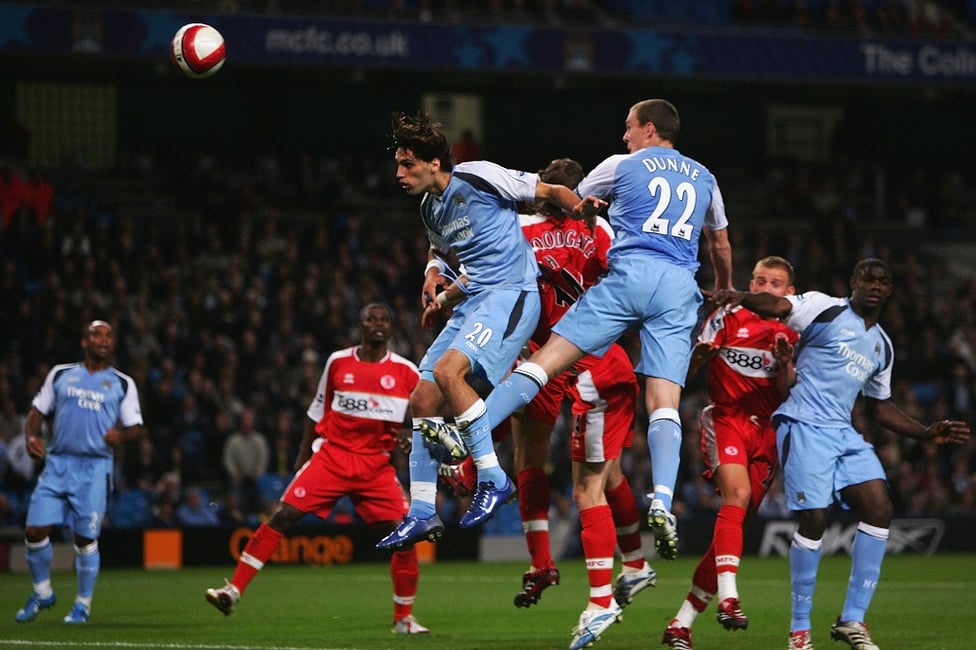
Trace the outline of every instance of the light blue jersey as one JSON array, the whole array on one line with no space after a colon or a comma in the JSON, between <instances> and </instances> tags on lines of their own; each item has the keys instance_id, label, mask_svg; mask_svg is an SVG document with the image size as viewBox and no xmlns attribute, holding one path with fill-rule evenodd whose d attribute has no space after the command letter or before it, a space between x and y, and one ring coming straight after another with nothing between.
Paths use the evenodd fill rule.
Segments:
<instances>
[{"instance_id":1,"label":"light blue jersey","mask_svg":"<svg viewBox=\"0 0 976 650\"><path fill-rule=\"evenodd\" d=\"M704 226L717 231L728 227L723 198L713 175L701 164L669 147L648 147L632 154L612 155L594 168L578 185L575 192L582 197L593 195L610 202L608 217L616 237L608 253L609 271L607 277L587 291L552 330L585 352L600 355L629 327L640 326L642 348L637 373L652 377L663 378L683 386L690 357L692 334L702 297L694 276L699 266L698 247Z\"/></svg>"},{"instance_id":2,"label":"light blue jersey","mask_svg":"<svg viewBox=\"0 0 976 650\"><path fill-rule=\"evenodd\" d=\"M794 296L785 296L794 306L785 324L801 334L796 353L797 381L786 400L773 414L820 427L851 427L851 412L859 394L879 400L888 399L891 395L890 384L893 361L893 349L890 339L878 324L866 330L864 320L851 309L848 299L832 297L819 292L809 292Z\"/></svg>"},{"instance_id":3,"label":"light blue jersey","mask_svg":"<svg viewBox=\"0 0 976 650\"><path fill-rule=\"evenodd\" d=\"M143 424L136 385L132 378L112 368L91 372L81 363L56 365L52 368L32 403L33 407L45 416L53 416L53 433L47 448L45 467L32 494L26 522L29 526L43 526L67 523L77 535L91 539L99 537L112 481L113 449L103 440L106 432L120 423L124 428Z\"/></svg>"},{"instance_id":4,"label":"light blue jersey","mask_svg":"<svg viewBox=\"0 0 976 650\"><path fill-rule=\"evenodd\" d=\"M52 438L46 451L50 455L97 456L112 459L113 451L104 440L106 432L120 422L123 427L142 425L142 419L137 388L132 378L112 368L91 372L81 363L55 365L49 373L31 405L45 416L54 416Z\"/></svg>"},{"instance_id":5,"label":"light blue jersey","mask_svg":"<svg viewBox=\"0 0 976 650\"><path fill-rule=\"evenodd\" d=\"M468 293L477 293L486 288L504 286L536 292L538 269L534 253L522 233L518 217L517 202L534 200L539 176L534 173L506 169L496 164L484 161L456 164L443 195L426 194L420 205L421 213L432 247L443 252L453 248L462 264L469 281L467 288Z\"/></svg>"},{"instance_id":6,"label":"light blue jersey","mask_svg":"<svg viewBox=\"0 0 976 650\"><path fill-rule=\"evenodd\" d=\"M455 250L469 281L466 288L471 297L456 307L451 318L430 347L419 365L422 378L433 381L432 368L447 349L456 349L467 356L475 373L493 385L497 384L510 370L519 352L535 328L540 310L537 279L538 268L534 252L522 232L517 210L517 202L534 200L538 178L538 174L506 169L494 163L477 161L456 165L442 197L426 194L421 203L421 213L432 246L439 251Z\"/></svg>"},{"instance_id":7,"label":"light blue jersey","mask_svg":"<svg viewBox=\"0 0 976 650\"><path fill-rule=\"evenodd\" d=\"M723 198L713 174L700 163L671 148L663 147L648 147L635 153L610 156L596 167L584 178L576 189L578 196L594 195L610 202L608 217L616 235L607 257L611 260L625 255L638 254L650 255L694 272L699 267L698 251L703 225L714 231L728 227Z\"/></svg>"}]
</instances>

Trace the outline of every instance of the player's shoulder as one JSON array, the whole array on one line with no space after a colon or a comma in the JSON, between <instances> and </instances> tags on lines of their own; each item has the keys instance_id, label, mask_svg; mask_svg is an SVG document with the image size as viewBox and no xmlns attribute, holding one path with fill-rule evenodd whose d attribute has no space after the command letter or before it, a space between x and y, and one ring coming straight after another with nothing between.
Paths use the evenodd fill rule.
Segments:
<instances>
[{"instance_id":1,"label":"player's shoulder","mask_svg":"<svg viewBox=\"0 0 976 650\"><path fill-rule=\"evenodd\" d=\"M69 363L55 364L48 372L46 378L47 382L56 382L63 376L77 373L79 368L83 368L83 364L80 362L73 362Z\"/></svg>"},{"instance_id":2,"label":"player's shoulder","mask_svg":"<svg viewBox=\"0 0 976 650\"><path fill-rule=\"evenodd\" d=\"M388 359L388 362L402 367L409 372L410 372L419 376L419 371L416 365L410 360L395 352L390 351Z\"/></svg>"},{"instance_id":3,"label":"player's shoulder","mask_svg":"<svg viewBox=\"0 0 976 650\"><path fill-rule=\"evenodd\" d=\"M530 228L537 227L541 225L547 224L549 220L547 216L539 213L529 214L519 213L519 223L522 228Z\"/></svg>"},{"instance_id":4,"label":"player's shoulder","mask_svg":"<svg viewBox=\"0 0 976 650\"><path fill-rule=\"evenodd\" d=\"M884 328L879 323L875 325L879 337L886 347L889 354L893 354L894 347L890 337Z\"/></svg>"},{"instance_id":5,"label":"player's shoulder","mask_svg":"<svg viewBox=\"0 0 976 650\"><path fill-rule=\"evenodd\" d=\"M355 353L358 346L350 346L350 347L339 349L334 351L329 355L328 360L329 361L346 358L355 358Z\"/></svg>"},{"instance_id":6,"label":"player's shoulder","mask_svg":"<svg viewBox=\"0 0 976 650\"><path fill-rule=\"evenodd\" d=\"M489 180L510 173L506 168L494 162L482 160L459 163L453 167L453 176L470 184L477 184L477 182L471 183L475 178L480 179Z\"/></svg>"},{"instance_id":7,"label":"player's shoulder","mask_svg":"<svg viewBox=\"0 0 976 650\"><path fill-rule=\"evenodd\" d=\"M135 386L136 384L134 378L127 374L121 371L114 367L110 367L108 370L114 375L123 383L130 384L128 385Z\"/></svg>"},{"instance_id":8,"label":"player's shoulder","mask_svg":"<svg viewBox=\"0 0 976 650\"><path fill-rule=\"evenodd\" d=\"M71 362L69 363L63 363L52 366L48 373L49 375L53 376L61 374L66 371L74 370L82 366L82 362Z\"/></svg>"},{"instance_id":9,"label":"player's shoulder","mask_svg":"<svg viewBox=\"0 0 976 650\"><path fill-rule=\"evenodd\" d=\"M792 304L794 308L824 308L838 306L846 306L847 302L846 298L835 297L820 291L812 290L797 294L784 296Z\"/></svg>"}]
</instances>

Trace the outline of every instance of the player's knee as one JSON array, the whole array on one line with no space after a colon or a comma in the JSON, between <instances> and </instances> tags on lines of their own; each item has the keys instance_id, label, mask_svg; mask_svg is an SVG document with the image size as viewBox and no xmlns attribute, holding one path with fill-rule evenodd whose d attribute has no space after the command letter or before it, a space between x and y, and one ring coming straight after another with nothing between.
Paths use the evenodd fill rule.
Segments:
<instances>
[{"instance_id":1,"label":"player's knee","mask_svg":"<svg viewBox=\"0 0 976 650\"><path fill-rule=\"evenodd\" d=\"M433 370L434 381L443 392L447 392L451 386L463 382L467 369L463 367L453 363L446 359L442 359Z\"/></svg>"},{"instance_id":2,"label":"player's knee","mask_svg":"<svg viewBox=\"0 0 976 650\"><path fill-rule=\"evenodd\" d=\"M752 494L750 486L746 485L739 485L723 490L722 494L724 503L727 505L737 506L746 510L750 505Z\"/></svg>"},{"instance_id":3,"label":"player's knee","mask_svg":"<svg viewBox=\"0 0 976 650\"><path fill-rule=\"evenodd\" d=\"M25 529L25 539L30 543L36 543L41 541L48 537L50 532L50 527L44 526L27 526Z\"/></svg>"},{"instance_id":4,"label":"player's knee","mask_svg":"<svg viewBox=\"0 0 976 650\"><path fill-rule=\"evenodd\" d=\"M440 413L444 400L443 395L438 387L434 383L425 380L420 382L417 387L411 394L409 400L410 408L415 417L425 417Z\"/></svg>"},{"instance_id":5,"label":"player's knee","mask_svg":"<svg viewBox=\"0 0 976 650\"><path fill-rule=\"evenodd\" d=\"M280 500L276 505L273 512L268 521L269 526L279 532L284 532L297 522L305 513L298 509Z\"/></svg>"},{"instance_id":6,"label":"player's knee","mask_svg":"<svg viewBox=\"0 0 976 650\"><path fill-rule=\"evenodd\" d=\"M875 503L870 504L863 516L863 521L868 524L880 528L889 528L894 514L893 504L890 499L885 498Z\"/></svg>"},{"instance_id":7,"label":"player's knee","mask_svg":"<svg viewBox=\"0 0 976 650\"><path fill-rule=\"evenodd\" d=\"M826 528L826 511L817 509L815 510L804 510L798 512L798 525L797 532L807 539L816 540L822 539Z\"/></svg>"}]
</instances>

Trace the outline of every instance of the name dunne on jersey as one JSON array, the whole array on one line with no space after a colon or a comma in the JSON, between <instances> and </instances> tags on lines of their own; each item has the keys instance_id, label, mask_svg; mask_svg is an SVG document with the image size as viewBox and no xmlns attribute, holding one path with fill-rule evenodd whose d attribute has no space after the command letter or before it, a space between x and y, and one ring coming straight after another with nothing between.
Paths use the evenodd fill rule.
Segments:
<instances>
[{"instance_id":1,"label":"name dunne on jersey","mask_svg":"<svg viewBox=\"0 0 976 650\"><path fill-rule=\"evenodd\" d=\"M643 158L641 162L649 172L653 174L660 171L668 171L682 174L694 180L698 178L702 171L700 167L691 163L688 159L679 159L667 157L654 157L650 158Z\"/></svg>"}]
</instances>

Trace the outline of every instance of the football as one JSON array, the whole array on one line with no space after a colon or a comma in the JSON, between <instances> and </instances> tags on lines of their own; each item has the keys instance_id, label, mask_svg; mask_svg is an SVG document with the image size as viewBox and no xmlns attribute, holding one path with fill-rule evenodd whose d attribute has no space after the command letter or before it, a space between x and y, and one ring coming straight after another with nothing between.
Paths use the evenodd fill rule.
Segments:
<instances>
[{"instance_id":1,"label":"football","mask_svg":"<svg viewBox=\"0 0 976 650\"><path fill-rule=\"evenodd\" d=\"M204 78L213 75L223 66L225 59L225 43L221 34L214 27L201 23L191 23L179 28L172 41L171 57L176 66L184 73L191 78Z\"/></svg>"}]
</instances>

